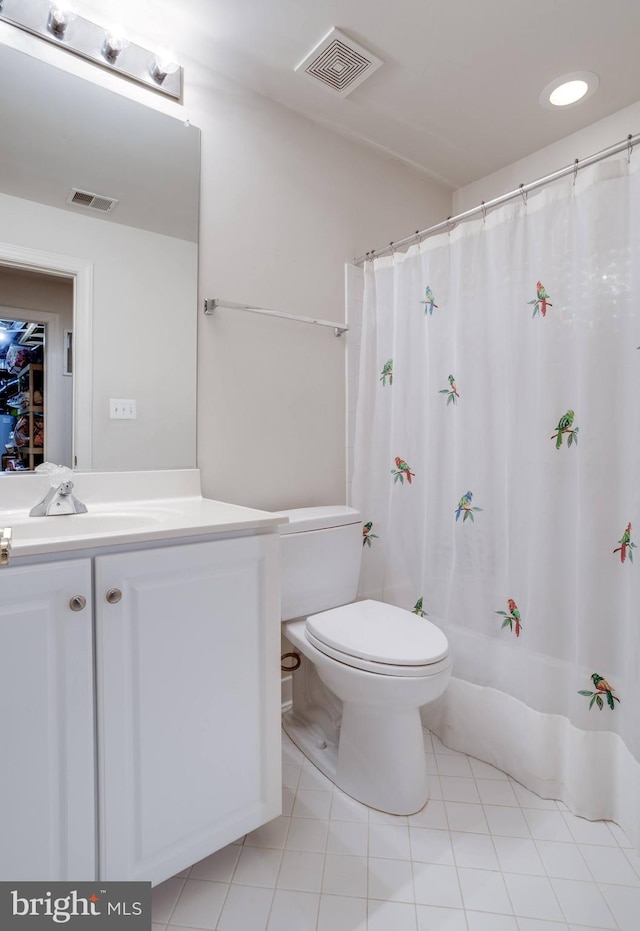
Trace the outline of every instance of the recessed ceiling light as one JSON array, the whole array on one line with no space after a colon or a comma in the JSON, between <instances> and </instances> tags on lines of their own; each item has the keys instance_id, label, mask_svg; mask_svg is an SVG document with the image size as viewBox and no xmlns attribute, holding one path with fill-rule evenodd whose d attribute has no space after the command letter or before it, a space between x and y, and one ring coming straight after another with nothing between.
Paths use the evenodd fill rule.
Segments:
<instances>
[{"instance_id":1,"label":"recessed ceiling light","mask_svg":"<svg viewBox=\"0 0 640 931\"><path fill-rule=\"evenodd\" d=\"M582 71L564 75L549 83L542 92L539 99L541 105L548 109L566 108L585 100L598 90L599 78L594 72Z\"/></svg>"}]
</instances>

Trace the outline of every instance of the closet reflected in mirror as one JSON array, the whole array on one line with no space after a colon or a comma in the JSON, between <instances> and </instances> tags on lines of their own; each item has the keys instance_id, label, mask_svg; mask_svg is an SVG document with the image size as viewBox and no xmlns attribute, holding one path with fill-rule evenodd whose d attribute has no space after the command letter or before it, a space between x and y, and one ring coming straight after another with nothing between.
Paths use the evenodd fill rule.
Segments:
<instances>
[{"instance_id":1,"label":"closet reflected in mirror","mask_svg":"<svg viewBox=\"0 0 640 931\"><path fill-rule=\"evenodd\" d=\"M71 370L65 349L65 340L70 341L73 323L73 279L0 265L0 452L2 473L33 471L44 459L72 466L72 424L73 394Z\"/></svg>"}]
</instances>

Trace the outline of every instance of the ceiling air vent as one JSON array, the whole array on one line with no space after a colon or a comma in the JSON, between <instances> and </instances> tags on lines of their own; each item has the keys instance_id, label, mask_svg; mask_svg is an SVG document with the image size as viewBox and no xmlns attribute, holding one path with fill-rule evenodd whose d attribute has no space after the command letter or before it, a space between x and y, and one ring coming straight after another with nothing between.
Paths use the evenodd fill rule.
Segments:
<instances>
[{"instance_id":1,"label":"ceiling air vent","mask_svg":"<svg viewBox=\"0 0 640 931\"><path fill-rule=\"evenodd\" d=\"M106 213L111 212L117 204L118 200L104 195L83 191L76 189L72 189L67 199L67 203L78 206Z\"/></svg>"},{"instance_id":2,"label":"ceiling air vent","mask_svg":"<svg viewBox=\"0 0 640 931\"><path fill-rule=\"evenodd\" d=\"M315 81L319 82L340 96L345 97L382 65L382 61L366 49L347 37L334 27L309 54L293 70L303 72Z\"/></svg>"}]
</instances>

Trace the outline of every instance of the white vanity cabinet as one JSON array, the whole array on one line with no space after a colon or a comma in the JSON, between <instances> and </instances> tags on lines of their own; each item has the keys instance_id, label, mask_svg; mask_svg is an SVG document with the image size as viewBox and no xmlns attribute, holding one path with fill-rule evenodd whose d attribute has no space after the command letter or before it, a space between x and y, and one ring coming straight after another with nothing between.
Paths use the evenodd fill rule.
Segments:
<instances>
[{"instance_id":1,"label":"white vanity cabinet","mask_svg":"<svg viewBox=\"0 0 640 931\"><path fill-rule=\"evenodd\" d=\"M0 880L91 880L96 878L95 810L95 760L91 560L75 559L63 562L0 569L0 754Z\"/></svg>"},{"instance_id":2,"label":"white vanity cabinet","mask_svg":"<svg viewBox=\"0 0 640 931\"><path fill-rule=\"evenodd\" d=\"M100 878L161 881L281 813L279 658L279 537L269 534L103 556L95 560L99 819Z\"/></svg>"},{"instance_id":3,"label":"white vanity cabinet","mask_svg":"<svg viewBox=\"0 0 640 931\"><path fill-rule=\"evenodd\" d=\"M0 833L0 879L143 880L159 883L280 813L279 578L279 539L276 533L257 533L142 548L94 551L91 559L71 558L0 570L0 647L1 743L4 763L0 771L2 826ZM74 611L68 604L78 594L86 598L86 608Z\"/></svg>"}]
</instances>

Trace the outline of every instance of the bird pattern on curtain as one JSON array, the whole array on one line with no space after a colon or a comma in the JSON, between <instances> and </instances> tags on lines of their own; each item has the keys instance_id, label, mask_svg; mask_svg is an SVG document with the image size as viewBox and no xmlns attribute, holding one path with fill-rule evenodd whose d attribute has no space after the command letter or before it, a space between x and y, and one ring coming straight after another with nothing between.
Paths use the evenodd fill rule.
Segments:
<instances>
[{"instance_id":1,"label":"bird pattern on curtain","mask_svg":"<svg viewBox=\"0 0 640 931\"><path fill-rule=\"evenodd\" d=\"M640 392L640 357L634 356L640 324L632 285L639 284L640 228L629 208L634 196L623 187L633 179L622 164L596 169L580 191L570 185L540 195L536 208L503 207L491 218L434 238L407 252L367 263L352 502L366 517L361 595L398 603L424 618L433 598L435 619L451 638L461 634L462 676L485 685L498 678L505 689L543 711L570 714L576 708L567 691L588 698L588 710L615 711L622 701L611 681L629 681L640 659L634 589L603 566L615 558L621 573L633 572L632 520L639 509L640 439L636 404L629 401ZM512 653L492 656L494 627L521 649L531 634L537 637L532 668ZM558 477L542 448L548 444L561 457L582 457L579 464L563 462ZM537 686L518 683L544 667L538 689L549 691L545 699L533 698ZM599 532L623 521L627 523L614 547ZM598 573L605 573L609 607L598 590ZM492 524L491 537L472 539L479 527ZM463 424L455 421L472 399L474 409ZM545 589L550 586L562 596L555 609ZM632 746L640 750L639 730L634 721ZM522 319L527 304L533 308L525 331ZM535 281L535 298L527 299L528 281ZM456 481L459 494L445 505ZM544 416L556 426L542 430ZM415 326L419 314L424 332Z\"/></svg>"}]
</instances>

